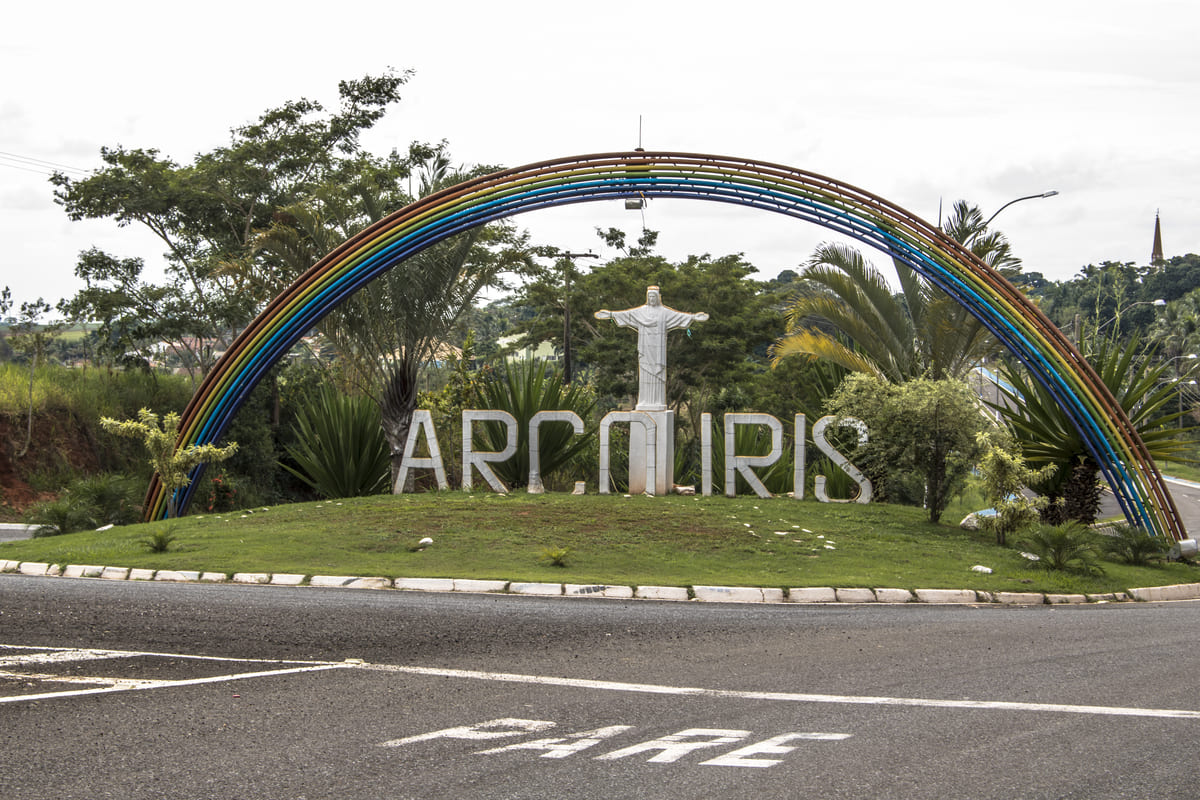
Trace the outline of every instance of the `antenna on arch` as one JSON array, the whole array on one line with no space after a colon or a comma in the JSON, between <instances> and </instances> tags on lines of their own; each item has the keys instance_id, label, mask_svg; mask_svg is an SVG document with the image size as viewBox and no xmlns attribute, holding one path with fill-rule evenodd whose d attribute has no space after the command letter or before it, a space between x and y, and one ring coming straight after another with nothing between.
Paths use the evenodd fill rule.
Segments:
<instances>
[{"instance_id":1,"label":"antenna on arch","mask_svg":"<svg viewBox=\"0 0 1200 800\"><path fill-rule=\"evenodd\" d=\"M637 197L627 197L624 201L624 208L627 210L637 210L642 211L643 221L643 229L645 228L644 211L647 202L645 197L639 194ZM642 145L642 123L643 117L639 113L638 128L638 144L634 151L640 153L645 151Z\"/></svg>"}]
</instances>

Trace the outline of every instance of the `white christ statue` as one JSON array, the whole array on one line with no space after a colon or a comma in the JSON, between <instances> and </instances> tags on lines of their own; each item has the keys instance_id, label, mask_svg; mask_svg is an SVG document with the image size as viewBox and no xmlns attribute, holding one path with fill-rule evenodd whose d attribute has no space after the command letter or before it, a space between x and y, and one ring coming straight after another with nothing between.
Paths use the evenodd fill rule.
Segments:
<instances>
[{"instance_id":1,"label":"white christ statue","mask_svg":"<svg viewBox=\"0 0 1200 800\"><path fill-rule=\"evenodd\" d=\"M677 311L662 304L658 286L648 286L646 305L619 311L599 310L593 315L598 319L611 319L620 326L635 328L638 334L639 386L638 400L634 410L643 411L666 411L666 389L667 331L688 328L694 320L701 322L708 320L708 314L703 312L693 314Z\"/></svg>"}]
</instances>

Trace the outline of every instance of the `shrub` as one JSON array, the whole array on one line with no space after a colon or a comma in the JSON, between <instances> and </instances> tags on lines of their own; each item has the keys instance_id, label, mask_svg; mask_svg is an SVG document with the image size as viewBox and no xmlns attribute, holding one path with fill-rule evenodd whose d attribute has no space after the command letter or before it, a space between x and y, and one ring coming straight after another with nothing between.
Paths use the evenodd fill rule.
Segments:
<instances>
[{"instance_id":1,"label":"shrub","mask_svg":"<svg viewBox=\"0 0 1200 800\"><path fill-rule=\"evenodd\" d=\"M516 364L505 362L503 373L482 387L482 395L487 408L506 411L517 420L517 450L513 458L492 465L494 472L510 488L527 486L529 472L528 424L531 418L540 411L573 411L589 426L596 400L589 388L578 381L565 387L557 372L550 371L546 362L524 361ZM576 435L569 424L556 422L543 424L539 430L539 457L543 479L567 465L576 456L588 448L594 435L594 428L585 428L585 434ZM503 451L506 441L506 427L496 423L484 423L474 428L483 449Z\"/></svg>"},{"instance_id":2,"label":"shrub","mask_svg":"<svg viewBox=\"0 0 1200 800\"><path fill-rule=\"evenodd\" d=\"M541 554L541 560L551 566L560 567L564 568L568 566L567 559L571 553L570 547L549 547L544 549Z\"/></svg>"},{"instance_id":3,"label":"shrub","mask_svg":"<svg viewBox=\"0 0 1200 800\"><path fill-rule=\"evenodd\" d=\"M1039 557L1038 565L1049 570L1078 572L1088 574L1102 574L1103 570L1098 561L1098 551L1094 533L1086 526L1076 522L1072 522L1058 526L1040 524L1034 527L1023 544L1026 549Z\"/></svg>"},{"instance_id":4,"label":"shrub","mask_svg":"<svg viewBox=\"0 0 1200 800\"><path fill-rule=\"evenodd\" d=\"M169 550L176 537L171 527L167 526L158 528L146 536L140 539L139 542L145 549L152 553L163 553Z\"/></svg>"},{"instance_id":5,"label":"shrub","mask_svg":"<svg viewBox=\"0 0 1200 800\"><path fill-rule=\"evenodd\" d=\"M80 508L87 509L92 519L99 526L110 524L117 525L131 524L140 521L143 496L145 485L140 479L118 474L103 474L76 480L69 485L67 492L73 497Z\"/></svg>"},{"instance_id":6,"label":"shrub","mask_svg":"<svg viewBox=\"0 0 1200 800\"><path fill-rule=\"evenodd\" d=\"M382 430L378 406L368 398L348 396L326 385L297 410L295 427L296 443L285 450L297 466L281 463L283 467L323 496L330 498L352 497L381 493L387 486L390 473L389 449Z\"/></svg>"},{"instance_id":7,"label":"shrub","mask_svg":"<svg viewBox=\"0 0 1200 800\"><path fill-rule=\"evenodd\" d=\"M27 522L37 526L33 531L33 537L43 537L66 534L95 527L95 521L89 509L81 507L75 499L68 495L59 499L35 504L26 515Z\"/></svg>"},{"instance_id":8,"label":"shrub","mask_svg":"<svg viewBox=\"0 0 1200 800\"><path fill-rule=\"evenodd\" d=\"M1101 538L1101 545L1106 554L1134 566L1146 566L1156 561L1161 561L1165 559L1170 546L1163 537L1154 536L1142 529L1125 523L1121 523L1113 526L1112 535Z\"/></svg>"}]
</instances>

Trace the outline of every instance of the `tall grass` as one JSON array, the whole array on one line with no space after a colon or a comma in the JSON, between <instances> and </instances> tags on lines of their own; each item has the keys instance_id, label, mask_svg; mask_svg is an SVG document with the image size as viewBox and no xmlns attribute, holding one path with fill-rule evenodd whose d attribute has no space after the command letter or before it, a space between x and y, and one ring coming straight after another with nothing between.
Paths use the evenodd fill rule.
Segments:
<instances>
[{"instance_id":1,"label":"tall grass","mask_svg":"<svg viewBox=\"0 0 1200 800\"><path fill-rule=\"evenodd\" d=\"M120 418L133 416L139 408L146 407L158 411L182 411L191 397L192 387L186 378L180 376L94 369L70 369L55 365L37 367L34 372L32 407L35 414L56 411L68 411L85 420L98 420L102 415ZM0 414L17 415L28 413L31 404L28 366L6 362L0 364Z\"/></svg>"}]
</instances>

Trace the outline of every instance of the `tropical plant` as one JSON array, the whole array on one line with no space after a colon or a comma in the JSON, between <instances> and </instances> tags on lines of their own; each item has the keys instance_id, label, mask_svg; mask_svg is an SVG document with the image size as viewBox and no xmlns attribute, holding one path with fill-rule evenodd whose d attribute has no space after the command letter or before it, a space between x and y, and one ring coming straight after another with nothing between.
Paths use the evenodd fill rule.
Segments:
<instances>
[{"instance_id":1,"label":"tropical plant","mask_svg":"<svg viewBox=\"0 0 1200 800\"><path fill-rule=\"evenodd\" d=\"M73 481L66 490L82 507L90 510L90 515L97 525L123 525L136 523L140 520L141 503L145 487L144 482L140 479L118 474L105 474L87 477Z\"/></svg>"},{"instance_id":2,"label":"tropical plant","mask_svg":"<svg viewBox=\"0 0 1200 800\"><path fill-rule=\"evenodd\" d=\"M1135 566L1146 566L1166 559L1170 548L1169 542L1163 537L1153 535L1138 527L1124 523L1119 523L1112 526L1108 534L1100 538L1101 549L1109 556Z\"/></svg>"},{"instance_id":3,"label":"tropical plant","mask_svg":"<svg viewBox=\"0 0 1200 800\"><path fill-rule=\"evenodd\" d=\"M786 310L787 333L773 344L770 351L775 364L787 356L800 355L832 361L852 371L865 373L896 383L922 376L936 380L963 376L983 359L997 351L998 345L987 329L962 306L897 259L893 261L902 292L895 295L884 274L867 261L859 251L846 245L826 244L819 246L802 275L810 288L798 294ZM1019 263L1012 255L1002 233L987 231L978 209L960 201L943 229L995 269L1013 271Z\"/></svg>"},{"instance_id":4,"label":"tropical plant","mask_svg":"<svg viewBox=\"0 0 1200 800\"><path fill-rule=\"evenodd\" d=\"M168 525L162 527L156 528L147 535L139 539L139 544L150 553L163 553L169 551L171 544L175 541L176 536L172 527Z\"/></svg>"},{"instance_id":5,"label":"tropical plant","mask_svg":"<svg viewBox=\"0 0 1200 800\"><path fill-rule=\"evenodd\" d=\"M1098 574L1104 572L1098 561L1098 547L1095 533L1085 525L1072 521L1061 525L1050 525L1042 523L1035 526L1023 542L1023 547L1038 557L1037 565L1049 570L1078 572L1086 574Z\"/></svg>"},{"instance_id":6,"label":"tropical plant","mask_svg":"<svg viewBox=\"0 0 1200 800\"><path fill-rule=\"evenodd\" d=\"M1010 361L1001 370L1004 380L999 386L1002 396L1000 403L988 403L1003 416L1027 463L1035 471L1054 464L1056 469L1030 486L1049 500L1042 510L1042 520L1053 524L1072 519L1087 524L1095 521L1100 504L1100 466L1085 447L1082 437L1051 392ZM1122 345L1109 339L1094 340L1083 355L1118 402L1155 461L1190 461L1190 447L1173 426L1182 416L1171 408L1179 387L1168 376L1168 365L1154 362L1152 349L1146 348L1135 338Z\"/></svg>"},{"instance_id":7,"label":"tropical plant","mask_svg":"<svg viewBox=\"0 0 1200 800\"><path fill-rule=\"evenodd\" d=\"M439 357L455 324L485 288L499 286L503 272L521 272L526 266L525 240L510 225L496 224L472 229L431 246L395 266L339 306L318 326L336 348L342 368L379 407L381 424L392 452L391 469L394 486L417 402L419 370ZM356 171L323 185L312 195L293 205L256 239L256 250L270 258L280 271L274 289L299 275L339 243L411 200L398 189L400 177L415 165L420 175L420 196L432 194L488 170L484 166L471 171L452 170L445 148L414 148L407 161L386 164L360 163Z\"/></svg>"},{"instance_id":8,"label":"tropical plant","mask_svg":"<svg viewBox=\"0 0 1200 800\"><path fill-rule=\"evenodd\" d=\"M1030 498L1023 493L1028 485L1046 479L1056 468L1054 464L1046 465L1040 471L1028 468L1019 450L1008 438L981 433L977 436L982 453L978 466L978 483L986 500L995 514L981 518L982 527L995 533L997 545L1006 546L1008 536L1014 534L1038 521L1040 508L1047 502L1045 497Z\"/></svg>"},{"instance_id":9,"label":"tropical plant","mask_svg":"<svg viewBox=\"0 0 1200 800\"><path fill-rule=\"evenodd\" d=\"M95 520L90 509L78 502L75 498L68 495L54 500L41 502L34 505L26 515L26 521L35 526L32 534L35 538L59 535L95 528Z\"/></svg>"},{"instance_id":10,"label":"tropical plant","mask_svg":"<svg viewBox=\"0 0 1200 800\"><path fill-rule=\"evenodd\" d=\"M117 436L141 440L149 455L150 464L158 475L167 493L168 516L173 518L179 515L177 490L187 487L191 481L190 474L194 468L206 464L224 461L236 453L238 445L235 441L221 448L213 444L191 445L176 449L180 417L176 412L167 413L160 422L159 416L148 409L144 408L139 410L137 419L121 421L105 417L100 420L101 428Z\"/></svg>"},{"instance_id":11,"label":"tropical plant","mask_svg":"<svg viewBox=\"0 0 1200 800\"><path fill-rule=\"evenodd\" d=\"M333 387L326 385L309 397L306 403L298 409L295 424L295 444L285 449L295 466L281 461L281 466L323 496L329 498L353 497L380 493L388 488L390 452L380 425L379 409L369 398L348 395Z\"/></svg>"},{"instance_id":12,"label":"tropical plant","mask_svg":"<svg viewBox=\"0 0 1200 800\"><path fill-rule=\"evenodd\" d=\"M578 380L566 387L556 371L551 371L547 362L527 360L519 362L506 361L493 379L482 386L482 396L487 408L509 412L517 421L517 452L509 460L492 465L495 474L511 488L527 486L529 476L528 424L537 412L561 410L575 412L586 425L584 434L576 435L570 424L561 422L544 422L539 429L539 449L540 469L543 479L566 466L578 455L588 450L596 434L592 419L595 406L595 395L586 384ZM481 450L502 451L507 444L507 427L497 423L483 423L474 428Z\"/></svg>"}]
</instances>

